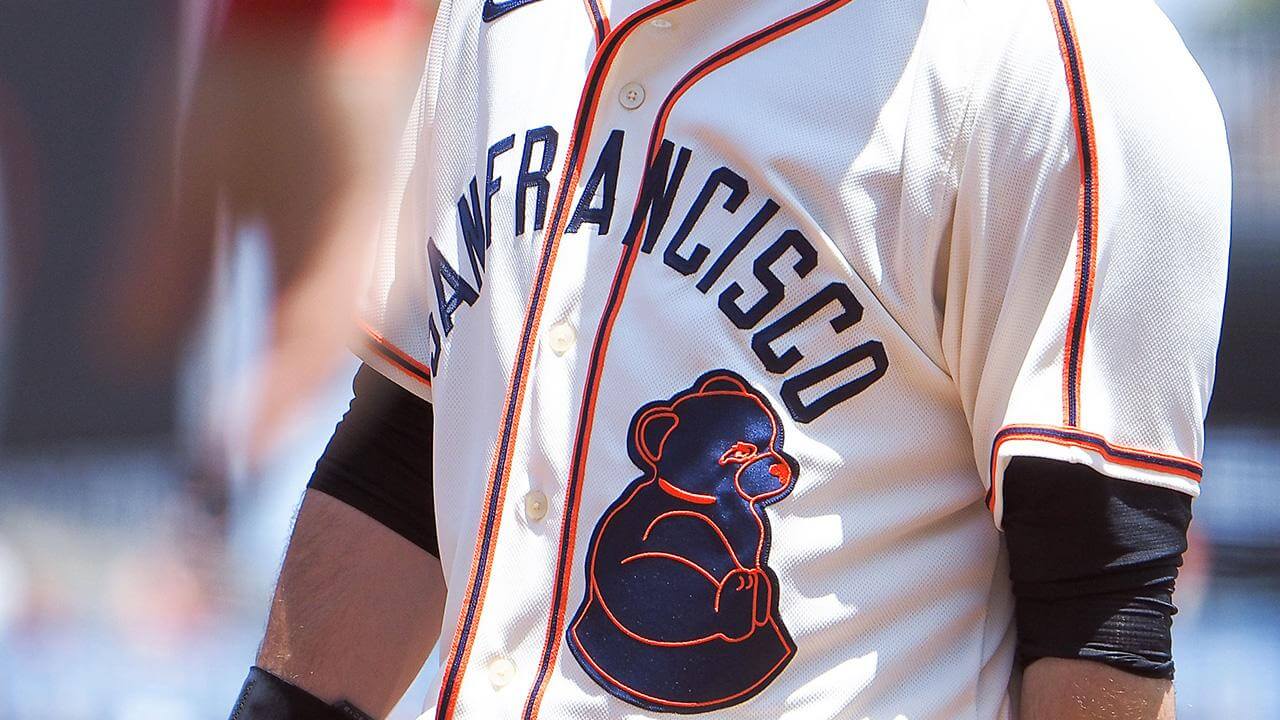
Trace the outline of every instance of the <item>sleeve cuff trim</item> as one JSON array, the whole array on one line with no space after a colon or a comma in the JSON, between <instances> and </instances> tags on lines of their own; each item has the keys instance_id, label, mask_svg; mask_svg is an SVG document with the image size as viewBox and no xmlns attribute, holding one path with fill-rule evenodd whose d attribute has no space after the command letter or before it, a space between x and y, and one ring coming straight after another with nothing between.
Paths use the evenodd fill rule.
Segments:
<instances>
[{"instance_id":1,"label":"sleeve cuff trim","mask_svg":"<svg viewBox=\"0 0 1280 720\"><path fill-rule=\"evenodd\" d=\"M1098 435L1071 428L1034 425L1011 425L1003 428L996 434L991 455L990 487L986 498L989 509L994 513L998 525L1001 512L1001 482L1004 468L1013 456L1041 457L1088 465L1104 475L1178 490L1197 496L1204 470L1201 463L1187 458L1117 445Z\"/></svg>"},{"instance_id":2,"label":"sleeve cuff trim","mask_svg":"<svg viewBox=\"0 0 1280 720\"><path fill-rule=\"evenodd\" d=\"M392 364L405 373L429 388L431 387L431 373L429 368L390 342L365 323L361 322L360 326L366 336L362 345L373 351L379 357Z\"/></svg>"}]
</instances>

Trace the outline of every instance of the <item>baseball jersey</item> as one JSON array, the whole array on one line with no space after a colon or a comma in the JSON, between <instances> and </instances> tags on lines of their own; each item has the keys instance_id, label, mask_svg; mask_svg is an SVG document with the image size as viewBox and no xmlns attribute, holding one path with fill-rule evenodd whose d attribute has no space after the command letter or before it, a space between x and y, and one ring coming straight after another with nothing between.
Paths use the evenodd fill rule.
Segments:
<instances>
[{"instance_id":1,"label":"baseball jersey","mask_svg":"<svg viewBox=\"0 0 1280 720\"><path fill-rule=\"evenodd\" d=\"M435 406L435 508L448 597L428 718L647 718L671 713L740 718L979 719L1016 716L1013 602L1000 532L1002 471L1013 456L1083 463L1111 477L1198 494L1202 439L1224 293L1230 181L1223 122L1210 87L1152 0L445 0L440 10L379 243L362 358Z\"/></svg>"}]
</instances>

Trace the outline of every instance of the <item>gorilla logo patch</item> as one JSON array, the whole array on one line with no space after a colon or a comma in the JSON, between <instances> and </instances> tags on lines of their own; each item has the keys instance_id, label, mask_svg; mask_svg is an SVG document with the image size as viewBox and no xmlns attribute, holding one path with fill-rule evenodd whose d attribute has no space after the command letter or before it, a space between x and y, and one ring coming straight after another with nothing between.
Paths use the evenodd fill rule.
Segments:
<instances>
[{"instance_id":1,"label":"gorilla logo patch","mask_svg":"<svg viewBox=\"0 0 1280 720\"><path fill-rule=\"evenodd\" d=\"M729 370L708 373L669 400L647 404L632 418L628 439L630 457L643 474L629 484L604 513L593 532L586 559L586 594L566 633L570 649L587 673L611 694L653 712L703 713L738 704L757 694L781 672L796 650L778 612L778 580L768 564L770 526L764 507L789 495L800 471L795 460L782 451L783 433L779 417L762 395Z\"/></svg>"}]
</instances>

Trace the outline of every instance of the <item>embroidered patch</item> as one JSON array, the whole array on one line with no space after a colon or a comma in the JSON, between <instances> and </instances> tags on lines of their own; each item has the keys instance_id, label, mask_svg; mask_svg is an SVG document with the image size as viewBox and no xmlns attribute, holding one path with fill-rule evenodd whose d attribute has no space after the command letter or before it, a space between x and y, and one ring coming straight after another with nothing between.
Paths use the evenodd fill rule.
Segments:
<instances>
[{"instance_id":1,"label":"embroidered patch","mask_svg":"<svg viewBox=\"0 0 1280 720\"><path fill-rule=\"evenodd\" d=\"M790 494L800 472L795 459L783 452L783 431L778 415L764 397L736 373L717 369L670 399L647 404L633 416L628 438L629 456L643 474L625 488L597 522L586 554L586 594L566 633L569 648L587 673L614 696L653 712L704 713L737 704L759 693L782 671L797 649L778 613L778 580L768 563L771 530L764 508Z\"/></svg>"}]
</instances>

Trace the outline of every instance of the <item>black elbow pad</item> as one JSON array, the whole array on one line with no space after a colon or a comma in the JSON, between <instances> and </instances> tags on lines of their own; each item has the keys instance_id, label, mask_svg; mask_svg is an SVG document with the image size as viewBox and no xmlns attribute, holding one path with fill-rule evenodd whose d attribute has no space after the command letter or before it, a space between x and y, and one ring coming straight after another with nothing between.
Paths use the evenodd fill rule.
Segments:
<instances>
[{"instance_id":1,"label":"black elbow pad","mask_svg":"<svg viewBox=\"0 0 1280 720\"><path fill-rule=\"evenodd\" d=\"M338 425L309 482L309 488L330 495L367 515L438 558L439 552L433 503L432 446L433 411L431 404L402 388L367 365L361 365L352 384L355 394L348 411Z\"/></svg>"},{"instance_id":2,"label":"black elbow pad","mask_svg":"<svg viewBox=\"0 0 1280 720\"><path fill-rule=\"evenodd\" d=\"M1003 523L1007 541L1016 607L1019 659L1026 664L1043 657L1076 658L1100 662L1141 676L1172 679L1174 668L1171 646L1174 583L1187 545L1187 531L1191 517L1191 496L1177 491L1103 476L1087 466L1034 458L1016 458L1006 470Z\"/></svg>"}]
</instances>

